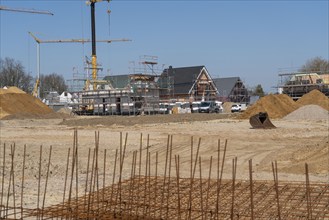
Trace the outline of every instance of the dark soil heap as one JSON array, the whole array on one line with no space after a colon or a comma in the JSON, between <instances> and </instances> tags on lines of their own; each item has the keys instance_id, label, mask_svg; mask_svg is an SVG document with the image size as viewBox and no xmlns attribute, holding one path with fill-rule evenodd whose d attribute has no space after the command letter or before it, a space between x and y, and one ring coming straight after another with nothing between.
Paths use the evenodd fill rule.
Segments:
<instances>
[{"instance_id":1,"label":"dark soil heap","mask_svg":"<svg viewBox=\"0 0 329 220\"><path fill-rule=\"evenodd\" d=\"M270 94L271 95L264 96L251 106L244 112L240 115L237 117L240 119L246 119L260 112L267 112L269 117L270 118L274 118L276 119L281 118L300 107L300 104L299 104L292 100L289 96L284 94L280 94L276 95Z\"/></svg>"}]
</instances>

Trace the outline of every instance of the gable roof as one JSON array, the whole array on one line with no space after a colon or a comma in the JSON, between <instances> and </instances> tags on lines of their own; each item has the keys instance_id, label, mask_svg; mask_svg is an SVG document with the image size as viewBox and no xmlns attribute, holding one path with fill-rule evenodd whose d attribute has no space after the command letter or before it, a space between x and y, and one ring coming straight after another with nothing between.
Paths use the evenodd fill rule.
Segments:
<instances>
[{"instance_id":1,"label":"gable roof","mask_svg":"<svg viewBox=\"0 0 329 220\"><path fill-rule=\"evenodd\" d=\"M174 93L177 94L188 94L199 76L202 70L205 66L182 67L178 68L173 68L170 66L169 68L164 70L161 76L161 77L163 81L165 77L172 78L170 79L174 86Z\"/></svg>"},{"instance_id":2,"label":"gable roof","mask_svg":"<svg viewBox=\"0 0 329 220\"><path fill-rule=\"evenodd\" d=\"M240 78L238 77L227 77L225 78L219 78L213 79L214 82L218 90L220 96L227 97L229 96L235 85L237 81L240 81Z\"/></svg>"}]
</instances>

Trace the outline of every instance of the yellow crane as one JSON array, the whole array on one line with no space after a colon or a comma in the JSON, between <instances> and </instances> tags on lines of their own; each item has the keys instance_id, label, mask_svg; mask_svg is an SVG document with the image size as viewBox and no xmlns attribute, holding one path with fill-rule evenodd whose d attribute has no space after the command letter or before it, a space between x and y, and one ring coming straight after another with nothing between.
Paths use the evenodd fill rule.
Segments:
<instances>
[{"instance_id":1,"label":"yellow crane","mask_svg":"<svg viewBox=\"0 0 329 220\"><path fill-rule=\"evenodd\" d=\"M97 77L97 65L96 46L96 34L95 15L95 3L103 1L104 0L89 0L90 5L91 9L91 26L92 44L92 61L91 59L92 67L92 78L94 82L93 83L93 90L97 90L97 81L96 83ZM105 0L108 2L110 2L110 0Z\"/></svg>"}]
</instances>

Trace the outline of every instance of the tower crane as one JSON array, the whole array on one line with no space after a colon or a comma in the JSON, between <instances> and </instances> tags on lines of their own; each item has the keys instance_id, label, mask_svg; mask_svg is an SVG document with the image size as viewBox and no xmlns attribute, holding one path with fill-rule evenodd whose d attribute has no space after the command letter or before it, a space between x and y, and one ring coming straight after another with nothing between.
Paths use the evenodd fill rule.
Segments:
<instances>
[{"instance_id":1,"label":"tower crane","mask_svg":"<svg viewBox=\"0 0 329 220\"><path fill-rule=\"evenodd\" d=\"M16 12L32 13L37 14L54 15L54 14L48 11L43 11L32 9L27 9L11 8L4 6L0 6L0 10L2 10ZM40 82L39 75L38 73L38 77L34 86L32 93L33 96L38 97L39 97L39 88ZM39 62L38 65L39 67ZM39 51L39 48L38 49Z\"/></svg>"},{"instance_id":2,"label":"tower crane","mask_svg":"<svg viewBox=\"0 0 329 220\"><path fill-rule=\"evenodd\" d=\"M11 8L4 6L0 6L0 10L3 10L17 12L21 12L30 13L39 14L54 15L54 14L48 11L37 10L33 9L23 9L15 8Z\"/></svg>"},{"instance_id":3,"label":"tower crane","mask_svg":"<svg viewBox=\"0 0 329 220\"><path fill-rule=\"evenodd\" d=\"M37 43L88 43L92 41L89 39L69 39L51 40L42 40L34 35L32 32L28 32L34 39ZM130 39L122 38L123 39L119 39L103 40L97 40L96 42L110 43L115 42L131 41Z\"/></svg>"},{"instance_id":4,"label":"tower crane","mask_svg":"<svg viewBox=\"0 0 329 220\"><path fill-rule=\"evenodd\" d=\"M43 40L35 36L32 32L28 32L35 41L36 41L37 45L37 78L32 95L36 96L34 97L39 97L40 95L39 89L40 81L40 44L43 43L87 43L92 41L89 39L70 39L50 40ZM97 42L108 43L117 42L121 42L132 41L129 39L123 38L121 39L101 40L97 40ZM97 62L95 66L92 66L92 70L94 71L95 69L97 72ZM93 74L93 81L96 85L97 76L97 74L95 79ZM88 88L89 83L89 79L87 79L86 84L86 88Z\"/></svg>"}]
</instances>

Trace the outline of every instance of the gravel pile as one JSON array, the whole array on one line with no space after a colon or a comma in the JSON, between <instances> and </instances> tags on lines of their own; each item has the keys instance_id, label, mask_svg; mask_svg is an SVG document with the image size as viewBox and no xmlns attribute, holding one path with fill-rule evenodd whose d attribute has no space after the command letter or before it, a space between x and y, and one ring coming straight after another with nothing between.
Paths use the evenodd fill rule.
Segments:
<instances>
[{"instance_id":1,"label":"gravel pile","mask_svg":"<svg viewBox=\"0 0 329 220\"><path fill-rule=\"evenodd\" d=\"M320 106L316 105L306 105L301 107L287 115L282 119L287 120L308 120L312 121L317 120L329 120L329 112L325 109Z\"/></svg>"}]
</instances>

